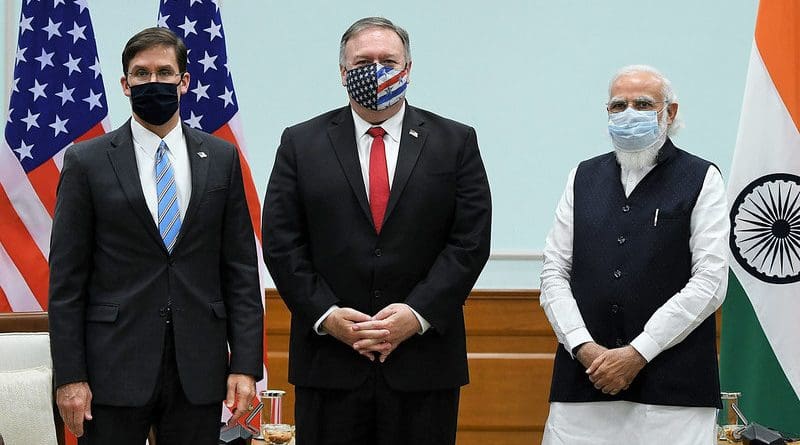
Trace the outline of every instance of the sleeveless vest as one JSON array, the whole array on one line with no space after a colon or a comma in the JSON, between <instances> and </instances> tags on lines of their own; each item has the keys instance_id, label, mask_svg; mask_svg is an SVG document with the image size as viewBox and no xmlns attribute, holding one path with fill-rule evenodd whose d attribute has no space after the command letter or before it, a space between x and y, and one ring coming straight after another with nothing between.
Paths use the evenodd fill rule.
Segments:
<instances>
[{"instance_id":1,"label":"sleeveless vest","mask_svg":"<svg viewBox=\"0 0 800 445\"><path fill-rule=\"evenodd\" d=\"M587 328L597 343L611 349L626 345L642 332L645 324L655 311L685 286L691 275L691 253L689 247L691 215L709 167L709 162L678 149L668 139L660 152L656 165L626 198L621 182L620 169L613 152L582 162L577 169L574 185L574 240L571 288ZM685 406L720 407L720 393L715 336L715 319L713 315L705 320L680 343L662 352L643 368L628 389L612 397L595 389L585 373L585 368L560 345L556 353L550 401L579 402L620 400L651 404Z\"/></svg>"}]
</instances>

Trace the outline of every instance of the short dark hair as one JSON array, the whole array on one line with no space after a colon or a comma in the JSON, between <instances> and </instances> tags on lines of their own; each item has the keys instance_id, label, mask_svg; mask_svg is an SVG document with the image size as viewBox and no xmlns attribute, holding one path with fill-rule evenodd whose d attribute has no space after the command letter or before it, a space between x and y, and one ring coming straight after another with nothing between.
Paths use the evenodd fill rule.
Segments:
<instances>
[{"instance_id":1,"label":"short dark hair","mask_svg":"<svg viewBox=\"0 0 800 445\"><path fill-rule=\"evenodd\" d=\"M388 19L381 17L365 17L355 22L346 30L341 39L340 44L339 62L341 66L345 66L345 48L348 41L352 37L362 31L369 28L382 28L392 30L397 34L404 46L405 60L407 65L411 60L410 40L408 32L401 27L396 25Z\"/></svg>"},{"instance_id":2,"label":"short dark hair","mask_svg":"<svg viewBox=\"0 0 800 445\"><path fill-rule=\"evenodd\" d=\"M183 41L177 35L167 28L153 27L141 31L129 39L124 48L122 54L122 60L123 74L127 74L130 61L133 58L140 52L157 46L172 47L175 51L179 70L181 73L186 72L187 62L187 49Z\"/></svg>"}]
</instances>

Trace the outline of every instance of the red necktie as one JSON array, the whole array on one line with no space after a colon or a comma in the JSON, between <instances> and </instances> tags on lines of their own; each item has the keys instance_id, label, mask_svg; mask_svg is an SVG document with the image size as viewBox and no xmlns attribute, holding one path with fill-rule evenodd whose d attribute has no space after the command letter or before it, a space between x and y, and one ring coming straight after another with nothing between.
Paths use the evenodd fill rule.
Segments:
<instances>
[{"instance_id":1,"label":"red necktie","mask_svg":"<svg viewBox=\"0 0 800 445\"><path fill-rule=\"evenodd\" d=\"M384 129L380 127L372 127L367 132L373 139L370 151L369 170L369 199L370 207L376 231L379 234L381 230L389 196L389 187L388 174L384 142L383 137L386 133Z\"/></svg>"}]
</instances>

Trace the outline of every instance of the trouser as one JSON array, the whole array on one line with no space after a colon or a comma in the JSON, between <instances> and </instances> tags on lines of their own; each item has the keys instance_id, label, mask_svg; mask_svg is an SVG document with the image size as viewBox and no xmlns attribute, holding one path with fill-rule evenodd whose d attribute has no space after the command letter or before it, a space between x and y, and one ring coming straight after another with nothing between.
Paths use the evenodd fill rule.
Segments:
<instances>
[{"instance_id":1,"label":"trouser","mask_svg":"<svg viewBox=\"0 0 800 445\"><path fill-rule=\"evenodd\" d=\"M388 445L426 444L455 445L460 388L430 391L400 391L391 389L384 378L381 365L376 361L365 383L353 390L337 390L302 387L295 387L296 400L295 413L297 443L304 445Z\"/></svg>"},{"instance_id":2,"label":"trouser","mask_svg":"<svg viewBox=\"0 0 800 445\"><path fill-rule=\"evenodd\" d=\"M153 395L146 405L141 407L121 407L93 404L91 408L93 420L85 422L84 435L79 440L79 445L143 445L152 425L155 429L157 445L217 445L219 436L222 401L204 405L194 405L187 400L181 385L177 368L173 331L169 324L165 337L165 343L160 372Z\"/></svg>"}]
</instances>

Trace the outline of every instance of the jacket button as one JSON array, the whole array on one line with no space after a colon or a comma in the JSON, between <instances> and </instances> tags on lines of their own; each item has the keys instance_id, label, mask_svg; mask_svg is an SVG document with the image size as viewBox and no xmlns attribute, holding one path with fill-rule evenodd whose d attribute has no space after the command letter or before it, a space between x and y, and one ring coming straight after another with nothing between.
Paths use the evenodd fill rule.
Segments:
<instances>
[{"instance_id":1,"label":"jacket button","mask_svg":"<svg viewBox=\"0 0 800 445\"><path fill-rule=\"evenodd\" d=\"M377 257L381 257L382 253L381 249L380 248L376 248L374 251L374 255Z\"/></svg>"},{"instance_id":2,"label":"jacket button","mask_svg":"<svg viewBox=\"0 0 800 445\"><path fill-rule=\"evenodd\" d=\"M630 211L630 206L626 204L626 205L623 206L622 209L623 212L626 213Z\"/></svg>"},{"instance_id":3,"label":"jacket button","mask_svg":"<svg viewBox=\"0 0 800 445\"><path fill-rule=\"evenodd\" d=\"M382 292L379 290L375 290L373 293L374 297L376 298L380 298L382 296Z\"/></svg>"},{"instance_id":4,"label":"jacket button","mask_svg":"<svg viewBox=\"0 0 800 445\"><path fill-rule=\"evenodd\" d=\"M626 238L622 235L620 235L617 239L618 244L621 245L625 243L626 242Z\"/></svg>"},{"instance_id":5,"label":"jacket button","mask_svg":"<svg viewBox=\"0 0 800 445\"><path fill-rule=\"evenodd\" d=\"M625 343L624 343L623 339L619 338L618 337L615 341L616 346L619 347L624 346Z\"/></svg>"},{"instance_id":6,"label":"jacket button","mask_svg":"<svg viewBox=\"0 0 800 445\"><path fill-rule=\"evenodd\" d=\"M613 276L616 280L617 279L621 278L622 274L622 272L618 269L613 272Z\"/></svg>"}]
</instances>

